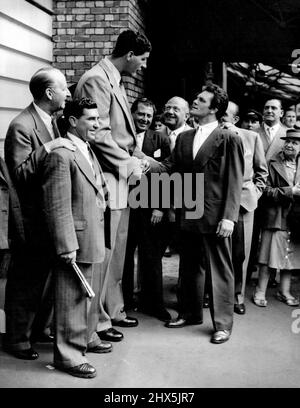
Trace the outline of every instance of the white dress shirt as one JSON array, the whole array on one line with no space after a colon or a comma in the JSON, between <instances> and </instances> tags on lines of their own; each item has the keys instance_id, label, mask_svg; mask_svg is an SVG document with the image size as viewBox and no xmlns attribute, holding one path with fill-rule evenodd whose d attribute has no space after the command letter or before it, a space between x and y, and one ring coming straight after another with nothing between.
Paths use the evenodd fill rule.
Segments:
<instances>
[{"instance_id":1,"label":"white dress shirt","mask_svg":"<svg viewBox=\"0 0 300 408\"><path fill-rule=\"evenodd\" d=\"M271 143L275 135L279 129L280 125L280 123L278 123L272 127L267 125L268 124L264 123L264 128L267 135L269 136L270 141Z\"/></svg>"},{"instance_id":2,"label":"white dress shirt","mask_svg":"<svg viewBox=\"0 0 300 408\"><path fill-rule=\"evenodd\" d=\"M93 173L95 176L95 171L93 163L89 152L87 143L78 137L73 134L69 132L67 132L67 135L70 139L76 146L80 151L86 159L91 167Z\"/></svg>"},{"instance_id":3,"label":"white dress shirt","mask_svg":"<svg viewBox=\"0 0 300 408\"><path fill-rule=\"evenodd\" d=\"M33 102L33 105L38 114L45 125L52 139L55 139L55 135L53 129L52 122L52 118L50 115L40 108Z\"/></svg>"},{"instance_id":4,"label":"white dress shirt","mask_svg":"<svg viewBox=\"0 0 300 408\"><path fill-rule=\"evenodd\" d=\"M142 152L142 148L145 135L145 131L143 132L141 132L136 135L136 140L137 146Z\"/></svg>"},{"instance_id":5,"label":"white dress shirt","mask_svg":"<svg viewBox=\"0 0 300 408\"><path fill-rule=\"evenodd\" d=\"M212 122L198 127L194 138L193 145L193 156L194 160L196 156L198 152L198 151L202 145L206 140L211 133L218 127L218 121L214 121Z\"/></svg>"},{"instance_id":6,"label":"white dress shirt","mask_svg":"<svg viewBox=\"0 0 300 408\"><path fill-rule=\"evenodd\" d=\"M186 130L187 130L185 122L182 126L170 132L169 136L170 142L170 146L171 152L174 149L178 135Z\"/></svg>"}]
</instances>

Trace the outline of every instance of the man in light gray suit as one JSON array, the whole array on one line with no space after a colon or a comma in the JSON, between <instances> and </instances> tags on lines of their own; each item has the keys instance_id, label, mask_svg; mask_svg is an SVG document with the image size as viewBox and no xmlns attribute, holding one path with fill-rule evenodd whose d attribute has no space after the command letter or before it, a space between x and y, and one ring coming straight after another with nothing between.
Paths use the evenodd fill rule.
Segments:
<instances>
[{"instance_id":1,"label":"man in light gray suit","mask_svg":"<svg viewBox=\"0 0 300 408\"><path fill-rule=\"evenodd\" d=\"M94 274L99 274L102 262L105 255L105 220L104 215L106 208L105 196L106 192L106 186L101 167L89 146L89 142L93 140L99 126L97 104L86 98L69 102L64 111L65 118L69 123L69 128L66 136L77 148L75 152L61 148L55 150L48 155L43 165L42 183L43 199L43 211L48 229L51 245L48 250L53 254L54 262L53 271L55 287L54 308L54 363L55 367L74 376L84 378L93 378L96 374L95 368L89 364L85 356L85 352L102 353L111 352L112 346L108 343L102 343L95 331L99 319L87 313L91 305L78 278L71 265L76 262L88 282L92 284ZM99 299L99 292L97 291L95 300Z\"/></svg>"},{"instance_id":2,"label":"man in light gray suit","mask_svg":"<svg viewBox=\"0 0 300 408\"><path fill-rule=\"evenodd\" d=\"M241 137L244 149L244 173L241 200L238 220L233 232L232 241L232 257L234 269L235 281L235 298L234 311L238 314L245 314L246 308L244 303L247 271L251 245L254 215L254 211L257 207L258 200L262 194L266 184L268 173L262 142L258 134L249 130L239 128L234 126L239 120L239 106L230 100L226 112L222 119L226 127L235 132Z\"/></svg>"},{"instance_id":3,"label":"man in light gray suit","mask_svg":"<svg viewBox=\"0 0 300 408\"><path fill-rule=\"evenodd\" d=\"M127 205L128 186L127 181L129 176L133 175L139 180L144 169L146 155L136 147L136 132L121 75L134 75L143 68L146 68L147 62L151 49L151 44L145 36L130 30L125 30L119 36L111 56L105 57L82 76L77 85L74 96L78 98L85 96L94 100L98 105L100 127L93 143L94 150L102 165L110 191L111 225L111 250L107 250L102 277L102 300L106 310L100 310L98 331L102 339L112 341L119 341L123 339L123 334L112 328L112 324L123 327L132 327L138 324L137 319L128 317L124 310L124 303L122 291L122 277L125 255L129 217L129 209ZM149 158L147 164L155 165L155 160Z\"/></svg>"}]
</instances>

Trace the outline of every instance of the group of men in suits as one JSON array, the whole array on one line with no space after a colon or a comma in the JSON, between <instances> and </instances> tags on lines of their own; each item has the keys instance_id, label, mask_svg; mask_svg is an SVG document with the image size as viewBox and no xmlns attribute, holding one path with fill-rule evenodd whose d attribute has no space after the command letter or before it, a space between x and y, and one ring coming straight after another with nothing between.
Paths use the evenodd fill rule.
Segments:
<instances>
[{"instance_id":1,"label":"group of men in suits","mask_svg":"<svg viewBox=\"0 0 300 408\"><path fill-rule=\"evenodd\" d=\"M249 254L254 211L267 175L265 160L281 147L281 132L285 131L280 124L282 109L280 100L274 99L265 102L263 126L256 133L219 125L223 122L237 123L238 107L228 101L228 94L215 84L207 85L197 95L191 106L181 97L173 97L165 104L163 116L166 127L162 133L149 130L156 109L148 98L139 98L130 109L121 75L134 75L146 66L151 50L151 44L145 36L128 29L119 35L113 52L85 73L78 82L72 101L66 102L70 95L64 75L55 68L42 68L33 75L29 85L34 101L11 122L5 141L5 158L9 173L0 176L11 198L13 221L4 225L18 229L22 244L13 258L7 281L5 307L7 322L5 349L18 358L37 359L39 354L31 347L35 341L53 341L49 327L54 331L54 363L57 368L77 377L92 378L97 374L85 357L85 352L104 353L112 351L111 342L121 341L124 335L113 327L136 327L138 320L127 315L125 306L132 302L133 284L133 255L137 243L140 251L141 310L165 321L168 328L178 328L191 324L201 324L203 320L204 283L209 293L211 317L214 329L210 342L220 344L230 339L234 312L245 314L244 300L246 267ZM173 320L163 303L162 266L161 261L169 235L166 227L175 211L158 208L141 208L128 212L128 180L139 181L153 172L162 172L197 175L204 174L203 216L194 219L188 218L184 200L177 217L180 234L180 265L178 298L179 316ZM74 272L76 262L96 295L91 301L86 298ZM61 136L53 116L63 109L67 133ZM190 114L198 127L190 128L186 123ZM189 189L195 190L194 180Z\"/></svg>"}]
</instances>

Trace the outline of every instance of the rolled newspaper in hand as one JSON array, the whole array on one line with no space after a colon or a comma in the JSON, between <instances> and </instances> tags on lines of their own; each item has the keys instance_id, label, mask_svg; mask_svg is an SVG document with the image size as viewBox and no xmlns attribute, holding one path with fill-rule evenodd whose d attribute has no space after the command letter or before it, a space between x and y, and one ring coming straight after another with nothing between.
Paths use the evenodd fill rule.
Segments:
<instances>
[{"instance_id":1,"label":"rolled newspaper in hand","mask_svg":"<svg viewBox=\"0 0 300 408\"><path fill-rule=\"evenodd\" d=\"M80 280L85 290L87 295L89 298L93 298L95 295L94 291L93 290L88 282L82 273L76 262L71 262L72 268L73 268Z\"/></svg>"}]
</instances>

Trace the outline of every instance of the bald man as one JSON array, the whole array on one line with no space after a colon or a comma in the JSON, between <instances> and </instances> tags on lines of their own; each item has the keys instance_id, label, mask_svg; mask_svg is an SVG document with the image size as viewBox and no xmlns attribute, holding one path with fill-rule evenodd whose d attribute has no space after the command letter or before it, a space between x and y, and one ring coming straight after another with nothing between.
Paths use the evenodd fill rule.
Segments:
<instances>
[{"instance_id":1,"label":"bald man","mask_svg":"<svg viewBox=\"0 0 300 408\"><path fill-rule=\"evenodd\" d=\"M52 307L51 300L41 315L41 307L45 298L45 291L50 272L49 245L46 230L43 225L41 189L40 181L41 177L40 166L48 153L59 147L63 147L73 150L77 150L69 140L61 138L55 122L55 113L64 108L66 99L70 96L65 77L60 70L49 67L45 67L37 71L32 77L29 84L30 91L33 97L33 102L25 109L10 123L5 140L5 160L19 197L24 223L26 245L23 253L19 253L8 276L5 300L6 328L5 349L17 358L32 360L38 358L38 353L32 348L32 344L38 340L49 341L54 340L47 334L41 333L42 326L49 317ZM38 319L38 310L40 314L40 319Z\"/></svg>"}]
</instances>

